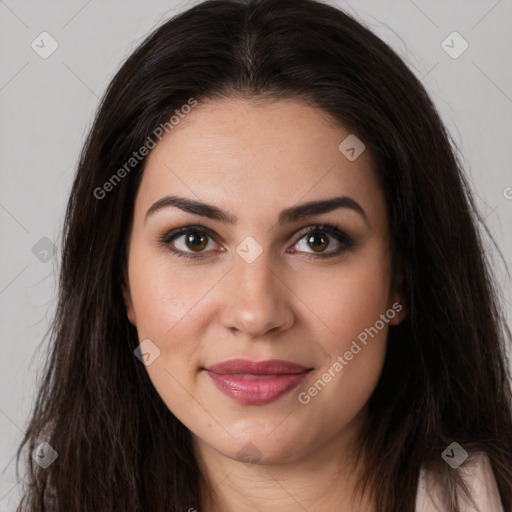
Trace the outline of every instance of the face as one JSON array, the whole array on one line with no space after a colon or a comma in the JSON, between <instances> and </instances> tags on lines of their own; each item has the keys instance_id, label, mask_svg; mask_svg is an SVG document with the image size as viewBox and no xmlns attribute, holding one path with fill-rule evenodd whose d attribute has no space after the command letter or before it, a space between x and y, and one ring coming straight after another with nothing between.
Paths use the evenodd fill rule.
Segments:
<instances>
[{"instance_id":1,"label":"face","mask_svg":"<svg viewBox=\"0 0 512 512\"><path fill-rule=\"evenodd\" d=\"M264 462L291 462L320 449L327 440L341 439L357 426L383 367L388 329L402 320L400 298L391 287L391 255L385 202L368 149L358 155L341 143L351 134L322 112L302 102L289 100L256 105L248 100L227 100L200 104L163 138L149 155L135 203L128 259L128 281L125 294L128 315L148 355L146 369L157 392L173 414L191 431L197 447L234 459Z\"/></svg>"}]
</instances>

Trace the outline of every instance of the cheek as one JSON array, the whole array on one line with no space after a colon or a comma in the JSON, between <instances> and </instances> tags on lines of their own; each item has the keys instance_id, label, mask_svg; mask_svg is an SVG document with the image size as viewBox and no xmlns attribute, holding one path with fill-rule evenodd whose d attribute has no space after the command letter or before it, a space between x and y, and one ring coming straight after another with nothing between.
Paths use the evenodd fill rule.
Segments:
<instances>
[{"instance_id":1,"label":"cheek","mask_svg":"<svg viewBox=\"0 0 512 512\"><path fill-rule=\"evenodd\" d=\"M130 282L133 304L136 316L138 337L141 341L149 338L158 348L160 354L145 368L156 391L168 408L185 424L196 421L207 422L210 418L201 416L202 412L191 404L190 393L194 393L194 383L197 377L195 360L197 360L199 337L191 321L196 310L193 306L201 296L197 279L173 271L158 258L145 256L141 251L138 255L135 250L130 257ZM186 410L185 416L181 415Z\"/></svg>"},{"instance_id":2,"label":"cheek","mask_svg":"<svg viewBox=\"0 0 512 512\"><path fill-rule=\"evenodd\" d=\"M137 320L137 327L139 335L157 339L162 343L168 343L173 338L172 334L187 317L194 313L195 306L208 288L208 283L197 275L197 270L192 267L178 270L176 266L169 264L170 257L163 252L155 256L154 252L135 247L130 255L130 264L129 273L132 298Z\"/></svg>"},{"instance_id":3,"label":"cheek","mask_svg":"<svg viewBox=\"0 0 512 512\"><path fill-rule=\"evenodd\" d=\"M316 373L315 380L299 390L300 400L312 416L321 415L323 424L337 429L355 415L364 405L373 391L379 379L385 357L389 322L396 315L389 302L390 267L386 254L379 246L374 252L369 251L337 271L331 270L330 278L317 281L322 283L321 291L317 285L315 293L311 293L312 283L307 280L302 282L302 297L309 288L308 305L320 318L327 334L317 338L318 345L324 353L323 363ZM328 404L340 404L341 407L329 407Z\"/></svg>"},{"instance_id":4,"label":"cheek","mask_svg":"<svg viewBox=\"0 0 512 512\"><path fill-rule=\"evenodd\" d=\"M353 340L364 339L366 331L379 321L379 339L385 338L388 323L382 328L380 318L389 308L390 265L385 253L379 246L373 251L368 251L352 258L347 264L325 270L325 278L317 274L314 279L302 278L295 289L298 295L303 298L308 307L321 321L325 328L324 332L328 335L319 337L318 342L332 360L349 349Z\"/></svg>"},{"instance_id":5,"label":"cheek","mask_svg":"<svg viewBox=\"0 0 512 512\"><path fill-rule=\"evenodd\" d=\"M158 390L174 386L171 376L167 374L167 371L181 382L187 375L192 365L188 364L195 353L197 336L189 321L197 309L193 307L201 296L201 282L186 273L173 271L166 260L165 255L156 257L140 247L134 247L130 254L129 273L130 285L139 341L150 339L158 348L160 352L158 358L146 368L150 376Z\"/></svg>"}]
</instances>

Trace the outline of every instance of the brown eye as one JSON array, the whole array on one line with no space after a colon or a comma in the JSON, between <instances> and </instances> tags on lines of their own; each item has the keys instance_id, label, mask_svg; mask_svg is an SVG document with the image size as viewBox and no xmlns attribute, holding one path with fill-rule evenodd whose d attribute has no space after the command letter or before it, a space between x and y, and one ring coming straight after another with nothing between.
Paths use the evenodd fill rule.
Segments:
<instances>
[{"instance_id":1,"label":"brown eye","mask_svg":"<svg viewBox=\"0 0 512 512\"><path fill-rule=\"evenodd\" d=\"M200 251L204 249L208 244L208 236L200 233L196 231L192 231L190 234L186 235L185 240L186 246L194 251Z\"/></svg>"},{"instance_id":2,"label":"brown eye","mask_svg":"<svg viewBox=\"0 0 512 512\"><path fill-rule=\"evenodd\" d=\"M321 252L327 248L329 244L329 240L327 236L326 236L321 233L316 233L308 236L307 241L311 248L316 252Z\"/></svg>"},{"instance_id":3,"label":"brown eye","mask_svg":"<svg viewBox=\"0 0 512 512\"><path fill-rule=\"evenodd\" d=\"M302 253L309 257L322 258L326 258L341 255L342 252L353 247L355 243L354 239L333 225L327 224L311 226L300 232L296 242L292 249L291 253Z\"/></svg>"},{"instance_id":4,"label":"brown eye","mask_svg":"<svg viewBox=\"0 0 512 512\"><path fill-rule=\"evenodd\" d=\"M204 257L210 241L213 241L213 236L208 230L195 227L187 226L171 231L159 240L170 249L176 256L186 258L197 258Z\"/></svg>"}]
</instances>

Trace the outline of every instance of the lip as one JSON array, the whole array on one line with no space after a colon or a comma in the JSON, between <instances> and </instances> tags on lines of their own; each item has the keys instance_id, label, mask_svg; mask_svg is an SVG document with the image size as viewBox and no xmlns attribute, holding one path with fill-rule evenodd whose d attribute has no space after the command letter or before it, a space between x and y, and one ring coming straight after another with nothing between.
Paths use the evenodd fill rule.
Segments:
<instances>
[{"instance_id":1,"label":"lip","mask_svg":"<svg viewBox=\"0 0 512 512\"><path fill-rule=\"evenodd\" d=\"M240 403L250 405L259 405L273 402L300 384L311 370L297 364L287 361L274 359L260 362L243 359L233 359L209 367L204 369L217 388L227 396Z\"/></svg>"}]
</instances>

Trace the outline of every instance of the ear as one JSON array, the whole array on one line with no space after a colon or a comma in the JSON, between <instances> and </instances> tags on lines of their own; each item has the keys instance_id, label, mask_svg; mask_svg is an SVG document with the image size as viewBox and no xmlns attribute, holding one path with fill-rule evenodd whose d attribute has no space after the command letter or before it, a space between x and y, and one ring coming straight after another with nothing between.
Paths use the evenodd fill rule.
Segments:
<instances>
[{"instance_id":1,"label":"ear","mask_svg":"<svg viewBox=\"0 0 512 512\"><path fill-rule=\"evenodd\" d=\"M389 324L393 326L399 325L403 321L407 315L407 310L404 291L403 284L403 278L400 276L397 280L397 285L396 283L395 288L390 295L390 300L388 306L389 307L388 311L393 311L394 313L393 317L390 316Z\"/></svg>"},{"instance_id":2,"label":"ear","mask_svg":"<svg viewBox=\"0 0 512 512\"><path fill-rule=\"evenodd\" d=\"M121 285L121 286L124 299L125 305L127 311L127 315L129 320L132 325L136 326L136 317L133 305L130 294L125 285Z\"/></svg>"},{"instance_id":3,"label":"ear","mask_svg":"<svg viewBox=\"0 0 512 512\"><path fill-rule=\"evenodd\" d=\"M395 326L399 325L405 318L407 314L407 311L405 305L399 297L398 300L393 300L389 306L388 313L390 319L389 322L390 325Z\"/></svg>"}]
</instances>

